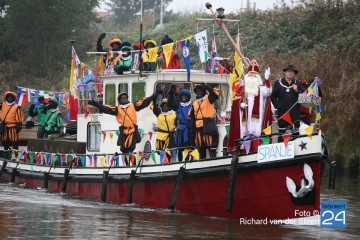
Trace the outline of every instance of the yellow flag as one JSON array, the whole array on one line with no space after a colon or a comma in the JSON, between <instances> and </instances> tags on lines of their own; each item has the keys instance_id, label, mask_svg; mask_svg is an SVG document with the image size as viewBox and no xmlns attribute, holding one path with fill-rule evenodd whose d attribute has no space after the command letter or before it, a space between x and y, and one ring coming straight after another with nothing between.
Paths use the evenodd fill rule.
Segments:
<instances>
[{"instance_id":1,"label":"yellow flag","mask_svg":"<svg viewBox=\"0 0 360 240\"><path fill-rule=\"evenodd\" d=\"M100 158L101 167L106 167L105 160L107 159L103 156L101 157Z\"/></svg>"},{"instance_id":2,"label":"yellow flag","mask_svg":"<svg viewBox=\"0 0 360 240\"><path fill-rule=\"evenodd\" d=\"M170 150L168 149L166 149L166 153L171 156L172 156L172 154Z\"/></svg>"},{"instance_id":3,"label":"yellow flag","mask_svg":"<svg viewBox=\"0 0 360 240\"><path fill-rule=\"evenodd\" d=\"M312 139L312 135L314 127L315 126L310 126L306 128L305 131L309 138Z\"/></svg>"},{"instance_id":4,"label":"yellow flag","mask_svg":"<svg viewBox=\"0 0 360 240\"><path fill-rule=\"evenodd\" d=\"M266 135L270 135L272 132L272 127L270 124L270 126L263 130L263 131Z\"/></svg>"},{"instance_id":5,"label":"yellow flag","mask_svg":"<svg viewBox=\"0 0 360 240\"><path fill-rule=\"evenodd\" d=\"M114 132L112 131L110 133L109 131L109 135L112 143L113 135L114 137Z\"/></svg>"},{"instance_id":6,"label":"yellow flag","mask_svg":"<svg viewBox=\"0 0 360 240\"><path fill-rule=\"evenodd\" d=\"M234 96L237 88L235 87L239 85L239 80L243 74L244 71L240 55L235 50L234 57L234 67L232 72L230 75L230 86L232 90L231 98L232 100ZM236 43L240 49L239 36L237 36Z\"/></svg>"},{"instance_id":7,"label":"yellow flag","mask_svg":"<svg viewBox=\"0 0 360 240\"><path fill-rule=\"evenodd\" d=\"M310 86L307 90L308 94L312 94L313 90Z\"/></svg>"},{"instance_id":8,"label":"yellow flag","mask_svg":"<svg viewBox=\"0 0 360 240\"><path fill-rule=\"evenodd\" d=\"M162 46L163 50L163 53L165 57L166 69L168 66L170 61L171 55L173 49L174 43L169 43L171 44L167 44Z\"/></svg>"},{"instance_id":9,"label":"yellow flag","mask_svg":"<svg viewBox=\"0 0 360 240\"><path fill-rule=\"evenodd\" d=\"M200 159L199 156L199 151L196 149L190 153L191 157L192 155L195 160L199 160Z\"/></svg>"},{"instance_id":10,"label":"yellow flag","mask_svg":"<svg viewBox=\"0 0 360 240\"><path fill-rule=\"evenodd\" d=\"M148 55L148 61L151 62L156 62L156 61L158 54L158 49L160 48L157 47L153 48L147 49Z\"/></svg>"},{"instance_id":11,"label":"yellow flag","mask_svg":"<svg viewBox=\"0 0 360 240\"><path fill-rule=\"evenodd\" d=\"M321 120L321 114L322 113L318 112L316 114L316 120Z\"/></svg>"},{"instance_id":12,"label":"yellow flag","mask_svg":"<svg viewBox=\"0 0 360 240\"><path fill-rule=\"evenodd\" d=\"M183 157L182 161L184 161L188 155L190 150L188 149L184 149L183 153Z\"/></svg>"}]
</instances>

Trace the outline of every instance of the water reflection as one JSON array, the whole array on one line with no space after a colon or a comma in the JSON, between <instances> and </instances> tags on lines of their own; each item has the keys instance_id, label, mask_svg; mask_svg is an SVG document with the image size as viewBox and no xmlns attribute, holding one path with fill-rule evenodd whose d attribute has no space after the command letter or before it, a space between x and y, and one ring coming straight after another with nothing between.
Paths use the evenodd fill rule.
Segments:
<instances>
[{"instance_id":1,"label":"water reflection","mask_svg":"<svg viewBox=\"0 0 360 240\"><path fill-rule=\"evenodd\" d=\"M358 178L338 177L337 181L336 190L329 190L323 187L321 199L326 200L347 200L347 215L348 229L321 229L316 226L258 226L240 225L238 220L232 220L203 217L194 215L178 213L171 213L165 210L144 209L131 206L121 206L95 202L63 195L21 188L6 184L0 184L0 230L2 239L15 238L38 239L58 238L67 239L161 239L169 238L182 239L263 239L301 239L305 238L316 239L354 239L360 230L359 224L360 203ZM323 186L327 186L325 177Z\"/></svg>"}]
</instances>

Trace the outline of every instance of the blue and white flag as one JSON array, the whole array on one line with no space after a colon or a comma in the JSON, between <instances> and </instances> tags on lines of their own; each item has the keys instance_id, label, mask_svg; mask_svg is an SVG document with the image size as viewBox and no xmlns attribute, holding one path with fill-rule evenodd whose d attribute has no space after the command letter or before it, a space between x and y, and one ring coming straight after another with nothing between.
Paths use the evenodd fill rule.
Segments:
<instances>
[{"instance_id":1,"label":"blue and white flag","mask_svg":"<svg viewBox=\"0 0 360 240\"><path fill-rule=\"evenodd\" d=\"M187 80L189 83L190 79L190 40L186 39L180 41L180 49L182 50L183 60L185 64L187 71Z\"/></svg>"}]
</instances>

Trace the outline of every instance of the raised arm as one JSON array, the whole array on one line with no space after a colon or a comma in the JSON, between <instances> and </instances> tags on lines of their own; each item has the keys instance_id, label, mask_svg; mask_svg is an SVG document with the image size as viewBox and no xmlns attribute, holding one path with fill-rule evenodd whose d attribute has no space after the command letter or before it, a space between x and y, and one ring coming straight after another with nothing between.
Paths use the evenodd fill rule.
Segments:
<instances>
[{"instance_id":1,"label":"raised arm","mask_svg":"<svg viewBox=\"0 0 360 240\"><path fill-rule=\"evenodd\" d=\"M115 116L118 115L118 108L114 106L106 106L99 103L93 100L89 100L91 101L88 101L88 104L93 106L97 108L101 111L106 114L113 115Z\"/></svg>"},{"instance_id":2,"label":"raised arm","mask_svg":"<svg viewBox=\"0 0 360 240\"><path fill-rule=\"evenodd\" d=\"M179 104L177 100L177 98L175 94L176 89L176 85L172 85L169 92L168 97L168 101L169 107L175 111L179 108Z\"/></svg>"},{"instance_id":3,"label":"raised arm","mask_svg":"<svg viewBox=\"0 0 360 240\"><path fill-rule=\"evenodd\" d=\"M209 101L211 104L215 103L215 102L219 97L214 91L211 87L203 83L201 84L206 91L208 91L209 95L208 97Z\"/></svg>"},{"instance_id":4,"label":"raised arm","mask_svg":"<svg viewBox=\"0 0 360 240\"><path fill-rule=\"evenodd\" d=\"M161 93L160 91L156 91L154 94L149 97L145 97L142 99L136 102L134 105L136 111L139 111L149 106L151 102L152 101Z\"/></svg>"}]
</instances>

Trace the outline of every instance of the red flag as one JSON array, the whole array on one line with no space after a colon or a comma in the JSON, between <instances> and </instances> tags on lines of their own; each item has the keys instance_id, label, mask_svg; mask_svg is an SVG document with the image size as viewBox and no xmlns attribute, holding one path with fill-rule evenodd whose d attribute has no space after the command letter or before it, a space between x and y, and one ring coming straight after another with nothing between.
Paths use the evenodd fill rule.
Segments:
<instances>
[{"instance_id":1,"label":"red flag","mask_svg":"<svg viewBox=\"0 0 360 240\"><path fill-rule=\"evenodd\" d=\"M88 116L89 114L89 109L86 108L85 111L84 116L85 120Z\"/></svg>"},{"instance_id":2,"label":"red flag","mask_svg":"<svg viewBox=\"0 0 360 240\"><path fill-rule=\"evenodd\" d=\"M291 125L293 124L293 121L292 120L289 112L287 112L283 115L282 119L287 122Z\"/></svg>"},{"instance_id":3,"label":"red flag","mask_svg":"<svg viewBox=\"0 0 360 240\"><path fill-rule=\"evenodd\" d=\"M182 50L182 48L181 41L177 41L177 44L180 50Z\"/></svg>"},{"instance_id":4,"label":"red flag","mask_svg":"<svg viewBox=\"0 0 360 240\"><path fill-rule=\"evenodd\" d=\"M289 141L291 136L291 134L283 134L282 137L284 141L285 147L287 147Z\"/></svg>"},{"instance_id":5,"label":"red flag","mask_svg":"<svg viewBox=\"0 0 360 240\"><path fill-rule=\"evenodd\" d=\"M221 64L220 66L220 77L222 78L224 72L224 68Z\"/></svg>"},{"instance_id":6,"label":"red flag","mask_svg":"<svg viewBox=\"0 0 360 240\"><path fill-rule=\"evenodd\" d=\"M134 167L136 164L136 158L135 154L132 154L131 157L131 162Z\"/></svg>"},{"instance_id":7,"label":"red flag","mask_svg":"<svg viewBox=\"0 0 360 240\"><path fill-rule=\"evenodd\" d=\"M149 132L149 137L151 142L153 132Z\"/></svg>"},{"instance_id":8,"label":"red flag","mask_svg":"<svg viewBox=\"0 0 360 240\"><path fill-rule=\"evenodd\" d=\"M103 143L105 141L106 137L106 132L105 131L101 131L101 132L103 136Z\"/></svg>"},{"instance_id":9,"label":"red flag","mask_svg":"<svg viewBox=\"0 0 360 240\"><path fill-rule=\"evenodd\" d=\"M164 154L163 164L169 164L169 162L168 158L166 154Z\"/></svg>"},{"instance_id":10,"label":"red flag","mask_svg":"<svg viewBox=\"0 0 360 240\"><path fill-rule=\"evenodd\" d=\"M73 95L70 95L69 99L70 107L70 120L77 120L78 108L78 103L77 99L75 99Z\"/></svg>"}]
</instances>

